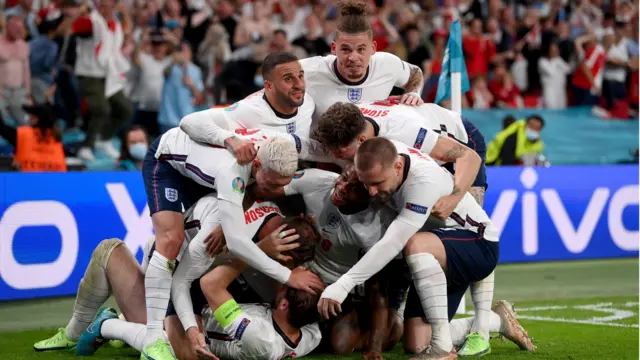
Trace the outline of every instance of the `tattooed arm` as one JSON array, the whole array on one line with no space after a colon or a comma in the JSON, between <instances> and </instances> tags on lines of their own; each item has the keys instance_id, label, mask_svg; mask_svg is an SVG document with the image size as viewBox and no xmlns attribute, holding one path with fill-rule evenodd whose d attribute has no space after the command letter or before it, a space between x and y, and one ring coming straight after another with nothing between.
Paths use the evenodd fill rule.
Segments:
<instances>
[{"instance_id":1,"label":"tattooed arm","mask_svg":"<svg viewBox=\"0 0 640 360\"><path fill-rule=\"evenodd\" d=\"M482 208L484 200L485 192L485 187L483 186L474 186L470 188L469 193L476 201Z\"/></svg>"},{"instance_id":2,"label":"tattooed arm","mask_svg":"<svg viewBox=\"0 0 640 360\"><path fill-rule=\"evenodd\" d=\"M420 67L415 65L411 64L405 62L405 66L409 67L410 74L407 83L401 87L408 93L413 92L421 95L424 84L424 80L423 73Z\"/></svg>"},{"instance_id":3,"label":"tattooed arm","mask_svg":"<svg viewBox=\"0 0 640 360\"><path fill-rule=\"evenodd\" d=\"M438 202L434 208L432 214L442 219L446 219L453 211L466 192L468 192L476 177L481 164L481 158L476 152L453 139L446 137L439 137L429 156L444 162L455 163L456 169L454 180L454 187L452 193Z\"/></svg>"}]
</instances>

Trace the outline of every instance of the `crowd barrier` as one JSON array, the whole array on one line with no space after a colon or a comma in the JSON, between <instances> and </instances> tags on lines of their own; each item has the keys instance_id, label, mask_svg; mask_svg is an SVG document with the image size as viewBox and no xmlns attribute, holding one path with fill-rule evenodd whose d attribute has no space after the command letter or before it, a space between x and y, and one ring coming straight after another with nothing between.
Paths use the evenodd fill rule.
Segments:
<instances>
[{"instance_id":1,"label":"crowd barrier","mask_svg":"<svg viewBox=\"0 0 640 360\"><path fill-rule=\"evenodd\" d=\"M93 250L102 239L115 237L122 239L140 260L143 243L153 234L141 176L139 172L96 173L98 172L37 174L0 173L0 301L75 294ZM484 207L501 232L500 262L504 263L625 257L638 256L638 166L634 165L613 166L530 168L490 168L488 172L489 186Z\"/></svg>"}]
</instances>

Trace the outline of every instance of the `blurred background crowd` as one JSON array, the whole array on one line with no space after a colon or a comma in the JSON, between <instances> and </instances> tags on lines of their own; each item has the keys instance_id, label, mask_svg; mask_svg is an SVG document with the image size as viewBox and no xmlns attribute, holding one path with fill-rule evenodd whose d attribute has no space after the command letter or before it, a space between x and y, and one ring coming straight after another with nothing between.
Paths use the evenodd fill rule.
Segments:
<instances>
[{"instance_id":1,"label":"blurred background crowd","mask_svg":"<svg viewBox=\"0 0 640 360\"><path fill-rule=\"evenodd\" d=\"M300 58L330 54L338 15L333 0L38 0L2 0L0 47L0 136L6 140L1 153L9 154L20 145L17 126L30 125L43 129L42 134L64 143L64 154L79 158L78 167L95 161L98 153L122 169L138 169L150 139L177 125L184 115L208 107L230 104L262 88L261 61L271 51L290 51ZM463 97L463 107L477 109L504 108L542 108L561 109L570 106L592 106L592 112L602 118L626 119L638 116L638 1L616 0L366 0L378 51L386 51L422 68L425 80L423 100L434 101L450 24L459 18L463 26L463 48L471 88ZM100 33L110 34L98 43L91 38Z\"/></svg>"}]
</instances>

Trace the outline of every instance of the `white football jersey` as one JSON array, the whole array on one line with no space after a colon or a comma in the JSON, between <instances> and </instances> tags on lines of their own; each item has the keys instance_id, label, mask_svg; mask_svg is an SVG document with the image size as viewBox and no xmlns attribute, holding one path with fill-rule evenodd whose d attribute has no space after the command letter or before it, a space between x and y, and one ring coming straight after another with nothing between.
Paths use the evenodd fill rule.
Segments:
<instances>
[{"instance_id":1,"label":"white football jersey","mask_svg":"<svg viewBox=\"0 0 640 360\"><path fill-rule=\"evenodd\" d=\"M378 135L393 140L399 141L424 153L429 154L434 147L439 136L448 136L466 144L469 140L460 115L435 104L426 104L416 107L412 107L388 100L377 101L358 104L364 116L370 118L377 126Z\"/></svg>"},{"instance_id":2,"label":"white football jersey","mask_svg":"<svg viewBox=\"0 0 640 360\"><path fill-rule=\"evenodd\" d=\"M406 84L410 76L410 65L394 55L386 52L376 52L371 58L365 77L359 82L351 82L344 78L338 73L335 55L320 56L303 59L300 62L305 72L306 90L314 100L316 108L313 117L313 121L317 122L321 115L332 105L337 102L346 102L359 103L388 98L394 86L401 87Z\"/></svg>"},{"instance_id":3,"label":"white football jersey","mask_svg":"<svg viewBox=\"0 0 640 360\"><path fill-rule=\"evenodd\" d=\"M417 150L393 140L399 153L405 156L404 181L392 197L388 205L399 212L398 218L418 228L423 226L437 201L442 197L448 195L452 192L454 184L453 177L447 170L437 164L433 159ZM451 215L445 222L447 228L464 229L480 233L487 241L498 241L498 232L489 217L470 194L466 193Z\"/></svg>"},{"instance_id":4,"label":"white football jersey","mask_svg":"<svg viewBox=\"0 0 640 360\"><path fill-rule=\"evenodd\" d=\"M381 211L376 211L370 208L356 214L346 215L341 213L336 206L332 204L331 199L335 182L340 175L335 173L316 169L308 169L303 171L299 171L290 184L285 187L285 195L299 194L303 196L309 213L316 218L318 229L322 237L321 243L317 246L315 256L310 268L317 273L326 284L332 284L356 264L360 257L380 239L395 216L394 212L386 208Z\"/></svg>"},{"instance_id":5,"label":"white football jersey","mask_svg":"<svg viewBox=\"0 0 640 360\"><path fill-rule=\"evenodd\" d=\"M215 318L211 309L206 309L203 313L202 319L205 330L205 334L209 340L208 349L220 359L239 360L276 360L302 357L310 353L321 343L321 333L317 323L307 325L302 328L300 340L297 344L293 343L273 320L271 309L266 304L239 304L240 312L234 312L235 318L226 327L222 327Z\"/></svg>"},{"instance_id":6,"label":"white football jersey","mask_svg":"<svg viewBox=\"0 0 640 360\"><path fill-rule=\"evenodd\" d=\"M218 199L222 199L241 206L246 185L250 179L252 164L239 165L235 157L227 150L221 147L206 145L191 140L187 134L179 128L173 128L166 132L161 139L155 157L168 163L182 175L189 178L202 185L216 190ZM294 134L285 134L272 131L256 129L237 129L240 138L252 140L258 149L262 142L274 136L282 137L291 140L295 145L300 159L314 161L332 162L332 157L325 152L320 144L312 140L300 137Z\"/></svg>"},{"instance_id":7,"label":"white football jersey","mask_svg":"<svg viewBox=\"0 0 640 360\"><path fill-rule=\"evenodd\" d=\"M245 128L250 129L267 129L285 133L294 134L304 137L309 137L312 118L315 107L314 101L310 95L305 93L303 105L298 108L297 112L291 115L282 114L276 111L268 101L264 92L259 92L251 95L223 109L213 109L209 111L222 111L228 123L229 129Z\"/></svg>"}]
</instances>

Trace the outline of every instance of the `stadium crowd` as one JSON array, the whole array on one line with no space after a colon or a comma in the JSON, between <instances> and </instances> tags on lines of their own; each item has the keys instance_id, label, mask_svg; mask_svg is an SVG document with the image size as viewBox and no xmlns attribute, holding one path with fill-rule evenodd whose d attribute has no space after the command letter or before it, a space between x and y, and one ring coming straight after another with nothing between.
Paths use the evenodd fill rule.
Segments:
<instances>
[{"instance_id":1,"label":"stadium crowd","mask_svg":"<svg viewBox=\"0 0 640 360\"><path fill-rule=\"evenodd\" d=\"M0 112L6 125L26 124L27 119L22 104L45 104L53 109L35 109L37 113L56 114L41 121L40 127L55 129L57 139L80 128L86 136L65 142L65 152L91 164L97 150L111 159L119 159L118 168L139 169L144 144L178 124L182 117L202 108L233 103L262 88L264 80L259 66L268 53L287 50L301 58L329 54L335 34L337 14L334 0L264 0L260 1L222 0L105 0L93 2L78 0L7 0L4 5L0 51ZM463 98L463 106L476 109L533 107L562 108L572 105L590 105L597 116L623 118L633 116L638 103L638 2L615 0L512 0L439 0L433 1L369 0L367 9L378 51L390 52L421 68L424 74L423 101L434 101L450 24L455 19L461 19L463 27L463 49L471 87ZM115 33L122 46L91 42L97 28ZM117 54L105 69L91 62L105 61L106 56L91 56L100 52ZM122 140L119 150L113 140L118 134Z\"/></svg>"}]
</instances>

